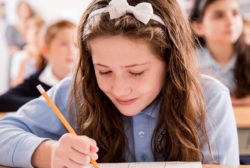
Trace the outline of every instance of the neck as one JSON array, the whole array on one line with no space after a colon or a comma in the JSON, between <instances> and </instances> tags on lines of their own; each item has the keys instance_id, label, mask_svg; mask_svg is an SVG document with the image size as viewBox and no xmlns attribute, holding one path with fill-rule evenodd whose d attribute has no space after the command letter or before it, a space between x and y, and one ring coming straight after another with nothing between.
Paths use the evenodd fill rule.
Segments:
<instances>
[{"instance_id":1,"label":"neck","mask_svg":"<svg viewBox=\"0 0 250 168\"><path fill-rule=\"evenodd\" d=\"M227 43L229 44L222 43L224 44L218 43L214 43L214 42L212 43L208 43L206 44L213 57L216 61L217 63L223 67L224 67L229 63L233 56L234 52L234 48L233 44Z\"/></svg>"},{"instance_id":2,"label":"neck","mask_svg":"<svg viewBox=\"0 0 250 168\"><path fill-rule=\"evenodd\" d=\"M60 71L59 69L59 71L55 69L54 70L52 66L52 72L57 79L60 80L61 80L69 74L64 71Z\"/></svg>"}]
</instances>

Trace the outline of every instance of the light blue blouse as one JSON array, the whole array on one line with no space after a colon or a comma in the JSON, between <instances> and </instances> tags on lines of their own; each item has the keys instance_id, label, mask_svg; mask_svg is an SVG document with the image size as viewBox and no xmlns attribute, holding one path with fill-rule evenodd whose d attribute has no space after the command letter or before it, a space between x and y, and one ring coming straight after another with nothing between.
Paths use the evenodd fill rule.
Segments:
<instances>
[{"instance_id":1,"label":"light blue blouse","mask_svg":"<svg viewBox=\"0 0 250 168\"><path fill-rule=\"evenodd\" d=\"M28 103L19 109L17 113L14 113L0 119L0 165L5 165L15 167L32 167L31 162L31 158L34 151L40 143L46 139L59 139L63 134L67 132L63 126L42 97L40 97ZM203 74L201 77L201 81L204 91L204 95L207 107L206 127L212 150L216 160L221 164L232 165L238 165L239 161L238 140L235 121L228 89L216 80ZM132 117L131 122L125 121L125 131L128 137L129 147L132 151L131 155L127 154L127 161L154 161L154 159L151 148L151 140L154 128L157 122L159 107L158 103L152 103L150 106L137 115ZM72 80L71 78L67 78L51 89L48 94L57 105L67 119L75 128L77 124L72 121L67 112L68 101ZM211 163L208 147L205 145L201 147L204 158L204 163Z\"/></svg>"},{"instance_id":2,"label":"light blue blouse","mask_svg":"<svg viewBox=\"0 0 250 168\"><path fill-rule=\"evenodd\" d=\"M213 57L210 52L207 48L199 48L198 50L197 48L197 53L199 64L199 68L202 74L203 73L212 76L222 82L225 86L229 88L229 89L232 94L235 88L234 74L234 69L236 61L236 55L234 55L227 65L224 67L223 67L217 63L217 62Z\"/></svg>"}]
</instances>

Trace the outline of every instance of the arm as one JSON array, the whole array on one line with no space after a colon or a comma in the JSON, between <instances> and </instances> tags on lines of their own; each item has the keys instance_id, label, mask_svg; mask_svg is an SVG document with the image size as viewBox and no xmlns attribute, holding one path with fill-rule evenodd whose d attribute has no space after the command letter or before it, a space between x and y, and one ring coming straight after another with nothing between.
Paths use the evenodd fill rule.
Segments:
<instances>
[{"instance_id":1,"label":"arm","mask_svg":"<svg viewBox=\"0 0 250 168\"><path fill-rule=\"evenodd\" d=\"M31 167L31 159L34 152L39 145L46 140L50 139L57 140L63 135L66 131L60 122L51 110L45 101L42 97L41 97L26 104L26 105L19 109L17 113L9 115L5 117L0 120L0 144L1 148L0 153L0 165L3 165L15 167ZM69 89L70 81L68 80L67 82L61 83L61 85L54 87L49 93L51 97L55 102L68 120L70 121L66 106L68 101L67 98L69 95Z\"/></svg>"},{"instance_id":2,"label":"arm","mask_svg":"<svg viewBox=\"0 0 250 168\"><path fill-rule=\"evenodd\" d=\"M17 40L19 39L16 39L18 35L19 36L17 31L18 31L13 25L9 25L6 30L5 34L6 40L8 45L9 53L11 56L16 53L16 52L21 50L21 47L19 46ZM22 45L24 45L23 43Z\"/></svg>"},{"instance_id":3,"label":"arm","mask_svg":"<svg viewBox=\"0 0 250 168\"><path fill-rule=\"evenodd\" d=\"M20 58L18 63L17 61L18 67L13 69L16 69L16 75L11 77L11 86L14 87L15 87L20 84L25 80L26 76L27 66L30 60L30 58L27 51L25 50L23 50L23 53L25 57L21 59Z\"/></svg>"},{"instance_id":4,"label":"arm","mask_svg":"<svg viewBox=\"0 0 250 168\"><path fill-rule=\"evenodd\" d=\"M207 82L207 86L204 91L205 93L205 99L207 108L206 119L206 127L212 151L215 159L219 164L228 165L239 165L239 150L237 130L229 92L227 88L225 88L222 84L217 81L211 81ZM203 145L202 148L204 156L204 163L211 163L212 161L209 154L209 151L206 145Z\"/></svg>"},{"instance_id":5,"label":"arm","mask_svg":"<svg viewBox=\"0 0 250 168\"><path fill-rule=\"evenodd\" d=\"M41 72L38 72L36 73L30 77L24 80L24 82L14 88L12 88L2 95L0 97L0 111L5 111L3 112L11 111L15 111L23 105L29 101L40 96L39 92L37 91L36 86L40 83L39 78L39 76ZM50 87L42 83L41 83L45 90L48 90Z\"/></svg>"}]
</instances>

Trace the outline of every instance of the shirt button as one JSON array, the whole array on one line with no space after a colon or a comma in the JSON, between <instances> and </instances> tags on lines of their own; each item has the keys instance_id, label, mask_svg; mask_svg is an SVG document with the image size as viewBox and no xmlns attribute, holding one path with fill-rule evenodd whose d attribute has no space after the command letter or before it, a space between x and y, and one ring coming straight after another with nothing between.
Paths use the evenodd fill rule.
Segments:
<instances>
[{"instance_id":1,"label":"shirt button","mask_svg":"<svg viewBox=\"0 0 250 168\"><path fill-rule=\"evenodd\" d=\"M143 131L139 131L138 134L140 138L144 138L145 134L145 132Z\"/></svg>"}]
</instances>

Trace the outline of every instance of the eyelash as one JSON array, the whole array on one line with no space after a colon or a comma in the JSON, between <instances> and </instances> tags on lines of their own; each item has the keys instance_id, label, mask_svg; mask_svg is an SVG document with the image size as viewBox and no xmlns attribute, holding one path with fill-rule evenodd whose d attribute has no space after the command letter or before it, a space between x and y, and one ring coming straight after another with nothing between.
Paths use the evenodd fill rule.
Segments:
<instances>
[{"instance_id":1,"label":"eyelash","mask_svg":"<svg viewBox=\"0 0 250 168\"><path fill-rule=\"evenodd\" d=\"M144 74L144 71L136 73L130 72L129 72L132 76L136 76L134 77L140 76ZM100 70L99 73L101 75L107 75L111 73L111 71L101 72Z\"/></svg>"},{"instance_id":2,"label":"eyelash","mask_svg":"<svg viewBox=\"0 0 250 168\"><path fill-rule=\"evenodd\" d=\"M145 73L144 72L143 70L142 72L134 73L130 72L131 75L137 77L135 76L140 76Z\"/></svg>"},{"instance_id":3,"label":"eyelash","mask_svg":"<svg viewBox=\"0 0 250 168\"><path fill-rule=\"evenodd\" d=\"M110 71L103 72L99 71L99 74L102 75L107 75L112 72Z\"/></svg>"}]
</instances>

